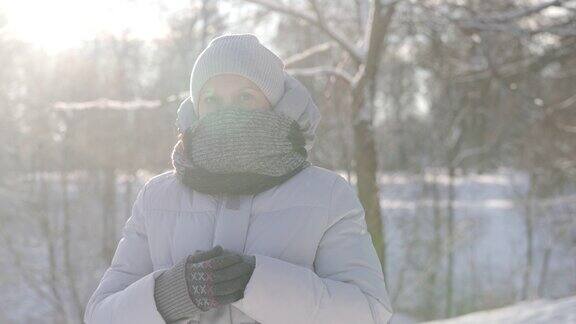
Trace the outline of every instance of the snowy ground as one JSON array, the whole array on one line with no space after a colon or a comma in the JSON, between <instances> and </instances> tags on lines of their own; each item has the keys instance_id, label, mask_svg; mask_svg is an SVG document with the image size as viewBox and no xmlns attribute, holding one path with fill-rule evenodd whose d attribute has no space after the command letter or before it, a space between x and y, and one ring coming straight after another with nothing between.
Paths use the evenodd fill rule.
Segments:
<instances>
[{"instance_id":1,"label":"snowy ground","mask_svg":"<svg viewBox=\"0 0 576 324\"><path fill-rule=\"evenodd\" d=\"M477 312L454 318L445 320L425 322L431 324L527 324L561 324L576 323L576 296L555 300L541 300L519 303L512 306L485 311Z\"/></svg>"}]
</instances>

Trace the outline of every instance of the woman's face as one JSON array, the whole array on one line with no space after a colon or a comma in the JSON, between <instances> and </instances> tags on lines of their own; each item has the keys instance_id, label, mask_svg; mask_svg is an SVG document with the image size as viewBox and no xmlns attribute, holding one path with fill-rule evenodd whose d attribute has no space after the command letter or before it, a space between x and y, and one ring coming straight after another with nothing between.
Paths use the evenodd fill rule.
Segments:
<instances>
[{"instance_id":1,"label":"woman's face","mask_svg":"<svg viewBox=\"0 0 576 324\"><path fill-rule=\"evenodd\" d=\"M209 112L222 107L229 107L231 106L249 109L270 109L271 105L266 97L256 85L250 80L239 75L231 74L219 74L209 79L203 86L200 92L198 112L201 117Z\"/></svg>"}]
</instances>

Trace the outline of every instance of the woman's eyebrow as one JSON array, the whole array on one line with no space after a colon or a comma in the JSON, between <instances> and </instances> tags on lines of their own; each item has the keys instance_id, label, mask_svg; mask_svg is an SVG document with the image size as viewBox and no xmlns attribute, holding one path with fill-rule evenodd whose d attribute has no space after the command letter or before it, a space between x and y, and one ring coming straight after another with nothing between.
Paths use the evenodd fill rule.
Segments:
<instances>
[{"instance_id":1,"label":"woman's eyebrow","mask_svg":"<svg viewBox=\"0 0 576 324\"><path fill-rule=\"evenodd\" d=\"M249 89L257 91L259 90L252 86L244 86L246 87L243 87L239 90Z\"/></svg>"}]
</instances>

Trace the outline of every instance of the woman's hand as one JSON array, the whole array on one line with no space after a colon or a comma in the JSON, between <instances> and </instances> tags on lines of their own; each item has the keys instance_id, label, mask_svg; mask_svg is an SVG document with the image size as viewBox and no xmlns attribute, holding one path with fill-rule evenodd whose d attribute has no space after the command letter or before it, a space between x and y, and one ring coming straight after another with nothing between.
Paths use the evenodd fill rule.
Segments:
<instances>
[{"instance_id":1,"label":"woman's hand","mask_svg":"<svg viewBox=\"0 0 576 324\"><path fill-rule=\"evenodd\" d=\"M240 254L229 250L223 249L219 244L212 249L205 251L197 251L195 254L188 256L185 267L185 274L188 291L190 297L197 307L204 311L217 307L231 303L243 298L245 288L255 268L255 257L251 255Z\"/></svg>"},{"instance_id":2,"label":"woman's hand","mask_svg":"<svg viewBox=\"0 0 576 324\"><path fill-rule=\"evenodd\" d=\"M224 250L221 246L217 246L207 251L198 251L184 258L156 278L154 289L154 299L158 311L166 322L174 322L194 316L196 313L233 302L243 297L244 289L252 274L255 263L255 257L251 256L238 254L228 250Z\"/></svg>"}]
</instances>

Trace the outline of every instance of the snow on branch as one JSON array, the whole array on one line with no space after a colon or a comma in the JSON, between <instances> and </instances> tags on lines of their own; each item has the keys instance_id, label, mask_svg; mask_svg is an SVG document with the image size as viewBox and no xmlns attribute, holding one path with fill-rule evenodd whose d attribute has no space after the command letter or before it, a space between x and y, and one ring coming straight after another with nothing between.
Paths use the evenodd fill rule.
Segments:
<instances>
[{"instance_id":1,"label":"snow on branch","mask_svg":"<svg viewBox=\"0 0 576 324\"><path fill-rule=\"evenodd\" d=\"M157 108L161 106L162 104L160 100L146 100L138 99L127 101L112 100L104 98L101 98L96 100L83 102L58 102L54 103L53 108L56 110L72 110L95 109L131 110L144 109Z\"/></svg>"},{"instance_id":2,"label":"snow on branch","mask_svg":"<svg viewBox=\"0 0 576 324\"><path fill-rule=\"evenodd\" d=\"M288 67L295 65L317 54L330 50L334 46L333 42L328 42L319 44L303 51L290 57L285 60L285 66Z\"/></svg>"},{"instance_id":3,"label":"snow on branch","mask_svg":"<svg viewBox=\"0 0 576 324\"><path fill-rule=\"evenodd\" d=\"M312 76L324 74L333 75L339 77L349 84L352 84L352 80L353 78L350 74L343 70L338 68L326 66L318 66L320 67L287 69L287 73L288 72L293 75L306 76Z\"/></svg>"}]
</instances>

